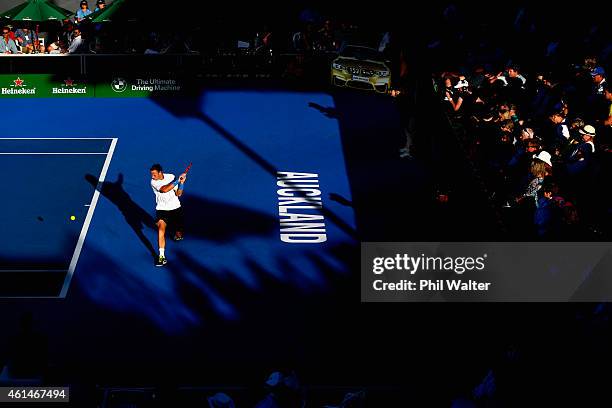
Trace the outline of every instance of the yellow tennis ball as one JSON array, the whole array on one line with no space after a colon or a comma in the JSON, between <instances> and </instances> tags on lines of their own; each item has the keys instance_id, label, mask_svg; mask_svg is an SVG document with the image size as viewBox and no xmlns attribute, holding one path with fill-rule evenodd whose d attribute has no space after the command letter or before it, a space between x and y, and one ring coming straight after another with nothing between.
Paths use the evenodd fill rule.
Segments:
<instances>
[{"instance_id":1,"label":"yellow tennis ball","mask_svg":"<svg viewBox=\"0 0 612 408\"><path fill-rule=\"evenodd\" d=\"M70 215L70 220L74 221L76 218L73 214L71 217Z\"/></svg>"}]
</instances>

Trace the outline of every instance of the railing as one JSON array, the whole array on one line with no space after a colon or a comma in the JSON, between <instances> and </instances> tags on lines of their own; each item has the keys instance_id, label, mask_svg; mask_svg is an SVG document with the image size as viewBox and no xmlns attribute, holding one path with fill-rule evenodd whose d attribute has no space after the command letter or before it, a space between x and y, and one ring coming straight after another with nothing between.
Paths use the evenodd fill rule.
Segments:
<instances>
[{"instance_id":1,"label":"railing","mask_svg":"<svg viewBox=\"0 0 612 408\"><path fill-rule=\"evenodd\" d=\"M6 55L0 56L0 73L11 74L46 73L44 74L78 75L85 77L111 76L118 74L137 74L142 75L150 73L186 75L195 74L224 76L229 75L248 77L256 76L281 77L292 75L290 71L292 67L299 71L300 65L307 65L307 72L327 73L333 56L326 55L281 54L272 56L268 55L243 55L235 53L220 55L190 54L93 54L71 55L40 55L34 54Z\"/></svg>"},{"instance_id":2,"label":"railing","mask_svg":"<svg viewBox=\"0 0 612 408\"><path fill-rule=\"evenodd\" d=\"M116 72L128 73L143 72L172 72L181 68L194 68L201 64L202 56L197 54L174 54L154 55L132 54L104 54L60 55L47 54L43 55L37 54L22 54L18 55L5 55L0 58L0 73L27 73L74 74L87 75L105 72L109 74Z\"/></svg>"}]
</instances>

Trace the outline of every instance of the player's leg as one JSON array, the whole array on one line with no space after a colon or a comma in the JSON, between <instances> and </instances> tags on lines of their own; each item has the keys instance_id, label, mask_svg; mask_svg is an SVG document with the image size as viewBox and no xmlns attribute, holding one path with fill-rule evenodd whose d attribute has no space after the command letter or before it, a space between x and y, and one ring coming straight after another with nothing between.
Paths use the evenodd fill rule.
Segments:
<instances>
[{"instance_id":1,"label":"player's leg","mask_svg":"<svg viewBox=\"0 0 612 408\"><path fill-rule=\"evenodd\" d=\"M175 241L179 241L183 240L184 220L183 213L183 209L184 208L180 207L179 208L173 211L174 219L173 218L175 232L174 239Z\"/></svg>"},{"instance_id":2,"label":"player's leg","mask_svg":"<svg viewBox=\"0 0 612 408\"><path fill-rule=\"evenodd\" d=\"M159 256L156 262L156 266L161 266L166 265L167 261L165 257L165 235L167 223L162 219L157 220L158 232L158 238L159 252Z\"/></svg>"},{"instance_id":3,"label":"player's leg","mask_svg":"<svg viewBox=\"0 0 612 408\"><path fill-rule=\"evenodd\" d=\"M163 220L159 220L157 224L158 224L158 243L160 251L160 254L163 255L161 252L165 250L165 234L167 225L165 221Z\"/></svg>"}]
</instances>

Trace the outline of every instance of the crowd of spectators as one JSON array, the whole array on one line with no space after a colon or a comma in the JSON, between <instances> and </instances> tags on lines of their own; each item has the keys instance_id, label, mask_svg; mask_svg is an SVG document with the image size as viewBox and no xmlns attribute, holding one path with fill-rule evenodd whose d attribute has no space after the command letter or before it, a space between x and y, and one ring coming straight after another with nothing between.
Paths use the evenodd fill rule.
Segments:
<instances>
[{"instance_id":1,"label":"crowd of spectators","mask_svg":"<svg viewBox=\"0 0 612 408\"><path fill-rule=\"evenodd\" d=\"M275 17L237 16L228 22L222 14L211 20L211 15L205 14L199 20L191 15L187 16L183 24L162 25L155 19L153 10L138 2L122 5L125 12L117 17L111 24L101 23L92 23L88 17L107 6L105 0L95 0L95 9L86 0L82 0L72 16L61 21L38 23L23 21L13 21L7 26L12 42L0 41L0 52L14 54L137 53L156 54L204 51L209 55L213 51L232 49L245 51L249 54L262 55L285 53L322 54L338 52L343 43L360 35L361 30L349 19L338 19L308 8L295 9L281 20ZM27 34L17 37L18 32L24 30ZM379 33L372 37L379 41Z\"/></svg>"},{"instance_id":2,"label":"crowd of spectators","mask_svg":"<svg viewBox=\"0 0 612 408\"><path fill-rule=\"evenodd\" d=\"M80 54L90 52L89 42L83 32L93 33L90 25L84 30L81 24L85 24L84 18L106 7L106 0L96 0L96 7L92 12L86 0L82 0L73 17L64 19L63 21L40 24L36 24L34 29L34 24L28 21L16 21L3 27L2 36L0 40L0 54ZM44 31L38 31L42 25Z\"/></svg>"},{"instance_id":3,"label":"crowd of spectators","mask_svg":"<svg viewBox=\"0 0 612 408\"><path fill-rule=\"evenodd\" d=\"M609 210L609 203L602 193L604 178L611 153L612 91L605 78L605 69L598 65L595 58L587 58L583 64L566 71L523 73L518 65L510 64L501 72L488 71L480 65L470 72L446 72L441 76L439 86L442 102L454 126L460 126L466 137L470 158L477 164L496 203L505 208L513 209L513 225L542 238L580 238L596 232Z\"/></svg>"},{"instance_id":4,"label":"crowd of spectators","mask_svg":"<svg viewBox=\"0 0 612 408\"><path fill-rule=\"evenodd\" d=\"M356 25L347 21L339 20L333 20L329 18L325 18L320 20L309 20L301 23L301 28L290 34L290 41L288 49L295 52L304 52L321 53L338 52L344 41L359 29Z\"/></svg>"},{"instance_id":5,"label":"crowd of spectators","mask_svg":"<svg viewBox=\"0 0 612 408\"><path fill-rule=\"evenodd\" d=\"M576 240L600 237L609 225L611 203L605 192L612 150L612 89L607 79L606 43L601 44L591 38L589 44L601 45L584 47L590 51L566 49L561 58L555 50L564 46L564 41L553 41L546 47L516 48L513 39L505 43L495 43L498 48L493 54L487 54L483 48L486 38L477 37L467 40L468 34L462 33L460 45L467 57L444 60L447 67L434 74L434 85L453 128L466 148L469 160L475 165L485 182L489 196L503 218L508 229L516 236L551 240L562 239ZM510 39L518 37L517 28L511 25L508 29ZM524 70L516 61L528 61ZM514 23L527 12L522 8ZM507 57L506 63L498 62L503 55ZM430 47L440 48L438 42Z\"/></svg>"}]
</instances>

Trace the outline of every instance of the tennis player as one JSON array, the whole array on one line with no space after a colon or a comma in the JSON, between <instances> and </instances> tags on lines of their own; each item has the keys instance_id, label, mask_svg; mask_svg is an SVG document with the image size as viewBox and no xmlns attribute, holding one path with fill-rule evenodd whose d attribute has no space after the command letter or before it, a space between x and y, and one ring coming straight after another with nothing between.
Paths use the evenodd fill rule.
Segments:
<instances>
[{"instance_id":1,"label":"tennis player","mask_svg":"<svg viewBox=\"0 0 612 408\"><path fill-rule=\"evenodd\" d=\"M179 197L182 196L184 184L186 180L186 173L181 174L177 180L174 175L169 173L164 174L160 164L155 164L150 168L151 178L151 186L154 192L156 201L156 223L158 231L159 255L155 263L156 266L162 266L166 264L167 260L165 256L165 234L167 227L175 231L174 240L179 241L183 239L183 213Z\"/></svg>"}]
</instances>

